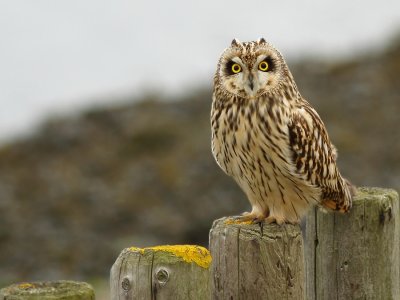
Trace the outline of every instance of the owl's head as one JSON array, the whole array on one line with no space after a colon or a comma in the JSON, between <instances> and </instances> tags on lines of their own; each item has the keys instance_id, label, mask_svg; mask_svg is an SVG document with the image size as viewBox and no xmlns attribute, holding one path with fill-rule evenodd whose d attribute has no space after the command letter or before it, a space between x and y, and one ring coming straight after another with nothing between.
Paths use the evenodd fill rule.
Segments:
<instances>
[{"instance_id":1,"label":"owl's head","mask_svg":"<svg viewBox=\"0 0 400 300\"><path fill-rule=\"evenodd\" d=\"M287 79L290 73L282 56L273 46L265 41L262 37L261 39L251 42L241 42L236 39L232 41L231 46L224 51L219 61L216 74L216 83L227 92L245 98L250 99L258 97L280 86L283 81Z\"/></svg>"}]
</instances>

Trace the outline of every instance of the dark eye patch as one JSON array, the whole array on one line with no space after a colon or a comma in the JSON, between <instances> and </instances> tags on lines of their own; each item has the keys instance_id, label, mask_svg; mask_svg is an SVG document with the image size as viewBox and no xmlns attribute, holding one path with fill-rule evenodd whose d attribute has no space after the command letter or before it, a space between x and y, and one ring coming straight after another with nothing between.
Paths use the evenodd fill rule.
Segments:
<instances>
[{"instance_id":1,"label":"dark eye patch","mask_svg":"<svg viewBox=\"0 0 400 300\"><path fill-rule=\"evenodd\" d=\"M271 72L275 70L275 64L274 60L270 57L269 56L267 57L262 61L265 61L268 65L268 71L266 72Z\"/></svg>"},{"instance_id":2,"label":"dark eye patch","mask_svg":"<svg viewBox=\"0 0 400 300\"><path fill-rule=\"evenodd\" d=\"M235 61L230 60L227 64L226 62L225 71L225 73L228 75L232 75L236 74L232 71L232 66L237 63L233 62Z\"/></svg>"}]
</instances>

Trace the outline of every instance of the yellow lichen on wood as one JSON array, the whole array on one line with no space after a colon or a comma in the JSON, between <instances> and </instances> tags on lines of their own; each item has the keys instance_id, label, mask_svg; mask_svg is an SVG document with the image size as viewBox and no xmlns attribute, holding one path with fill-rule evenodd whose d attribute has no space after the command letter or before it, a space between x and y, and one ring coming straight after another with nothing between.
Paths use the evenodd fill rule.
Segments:
<instances>
[{"instance_id":1,"label":"yellow lichen on wood","mask_svg":"<svg viewBox=\"0 0 400 300\"><path fill-rule=\"evenodd\" d=\"M253 221L251 220L243 221L240 219L228 218L230 219L225 220L224 223L226 225L238 224L245 225L252 225L253 223Z\"/></svg>"},{"instance_id":2,"label":"yellow lichen on wood","mask_svg":"<svg viewBox=\"0 0 400 300\"><path fill-rule=\"evenodd\" d=\"M206 248L200 246L194 245L160 245L162 246L157 246L144 248L130 247L128 251L137 252L143 254L147 251L164 252L170 253L177 257L181 258L184 261L190 263L194 263L201 267L205 268L209 268L211 261L211 256L209 252Z\"/></svg>"},{"instance_id":3,"label":"yellow lichen on wood","mask_svg":"<svg viewBox=\"0 0 400 300\"><path fill-rule=\"evenodd\" d=\"M17 286L21 289L28 289L36 287L32 284L30 283L21 283Z\"/></svg>"}]
</instances>

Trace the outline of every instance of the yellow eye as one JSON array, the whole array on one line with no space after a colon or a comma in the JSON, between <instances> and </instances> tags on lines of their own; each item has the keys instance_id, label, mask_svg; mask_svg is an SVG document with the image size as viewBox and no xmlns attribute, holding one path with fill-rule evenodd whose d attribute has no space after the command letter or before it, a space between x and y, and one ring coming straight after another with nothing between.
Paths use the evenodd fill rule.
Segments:
<instances>
[{"instance_id":1,"label":"yellow eye","mask_svg":"<svg viewBox=\"0 0 400 300\"><path fill-rule=\"evenodd\" d=\"M261 61L263 62L260 62L258 67L259 69L260 70L264 72L266 72L269 68L269 66L267 62L265 61Z\"/></svg>"},{"instance_id":2,"label":"yellow eye","mask_svg":"<svg viewBox=\"0 0 400 300\"><path fill-rule=\"evenodd\" d=\"M240 72L241 72L242 69L240 65L236 63L234 63L231 68L232 72L236 74Z\"/></svg>"}]
</instances>

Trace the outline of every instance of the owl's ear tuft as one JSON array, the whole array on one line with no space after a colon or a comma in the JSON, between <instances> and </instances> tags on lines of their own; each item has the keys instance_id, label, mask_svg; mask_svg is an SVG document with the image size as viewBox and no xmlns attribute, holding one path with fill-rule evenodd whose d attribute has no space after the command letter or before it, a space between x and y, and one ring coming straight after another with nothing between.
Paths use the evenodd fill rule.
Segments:
<instances>
[{"instance_id":1,"label":"owl's ear tuft","mask_svg":"<svg viewBox=\"0 0 400 300\"><path fill-rule=\"evenodd\" d=\"M234 38L231 43L232 48L233 47L237 47L241 44L239 40L236 38Z\"/></svg>"},{"instance_id":2,"label":"owl's ear tuft","mask_svg":"<svg viewBox=\"0 0 400 300\"><path fill-rule=\"evenodd\" d=\"M258 44L266 44L266 40L262 37L263 38L259 38L258 40Z\"/></svg>"}]
</instances>

